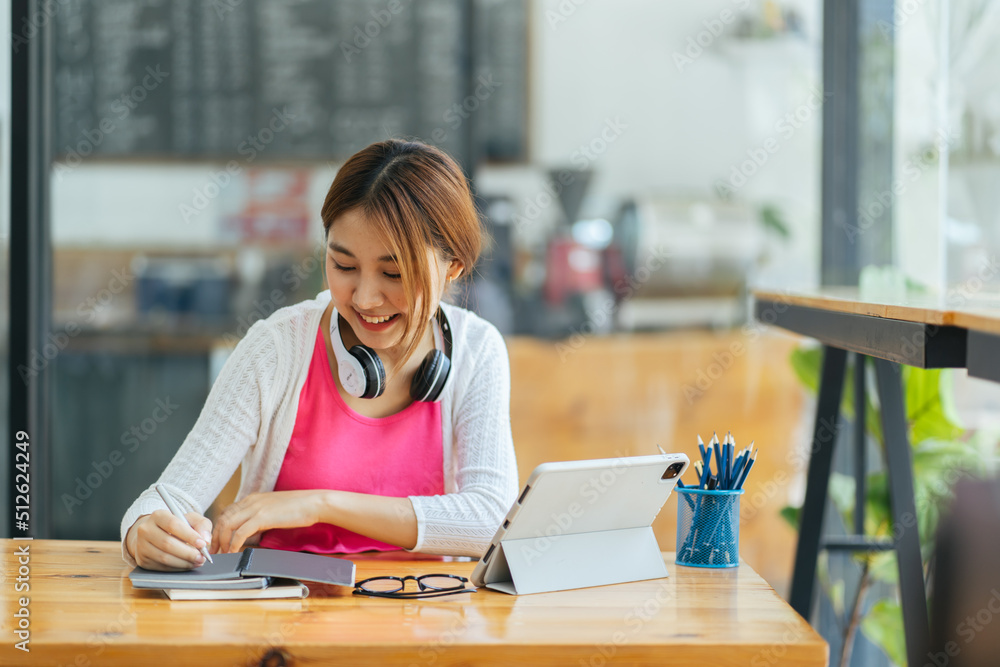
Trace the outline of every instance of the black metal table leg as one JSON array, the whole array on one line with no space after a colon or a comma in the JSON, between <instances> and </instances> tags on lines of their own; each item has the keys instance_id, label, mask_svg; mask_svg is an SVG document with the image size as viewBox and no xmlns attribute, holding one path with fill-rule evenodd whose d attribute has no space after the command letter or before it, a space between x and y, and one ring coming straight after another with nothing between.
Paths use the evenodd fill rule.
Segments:
<instances>
[{"instance_id":1,"label":"black metal table leg","mask_svg":"<svg viewBox=\"0 0 1000 667\"><path fill-rule=\"evenodd\" d=\"M864 524L866 496L866 412L867 402L866 397L865 376L866 356L859 353L854 353L854 410L855 414L854 427L854 464L855 490L854 531L855 535L864 535L865 531Z\"/></svg>"},{"instance_id":2,"label":"black metal table leg","mask_svg":"<svg viewBox=\"0 0 1000 667\"><path fill-rule=\"evenodd\" d=\"M822 368L818 396L816 417L807 477L806 495L800 519L800 524L790 598L790 604L805 620L809 619L814 597L814 582L834 448L836 441L845 373L847 352L842 349L824 346Z\"/></svg>"},{"instance_id":3,"label":"black metal table leg","mask_svg":"<svg viewBox=\"0 0 1000 667\"><path fill-rule=\"evenodd\" d=\"M899 576L900 591L908 664L921 665L922 642L929 636L929 627L918 524L914 500L912 454L908 439L905 407L902 390L900 368L892 362L874 359L878 391L882 412L882 422L886 452L887 473Z\"/></svg>"}]
</instances>

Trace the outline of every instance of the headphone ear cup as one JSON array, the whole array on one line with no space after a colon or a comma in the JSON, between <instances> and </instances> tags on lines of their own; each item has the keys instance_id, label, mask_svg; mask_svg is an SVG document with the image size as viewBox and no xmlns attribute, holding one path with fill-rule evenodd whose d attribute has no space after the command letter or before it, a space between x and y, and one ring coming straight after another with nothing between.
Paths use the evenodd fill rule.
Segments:
<instances>
[{"instance_id":1,"label":"headphone ear cup","mask_svg":"<svg viewBox=\"0 0 1000 667\"><path fill-rule=\"evenodd\" d=\"M450 360L442 351L435 349L428 354L421 363L416 372L411 383L410 395L415 400L429 402L434 402L438 400L448 376L450 369Z\"/></svg>"},{"instance_id":2,"label":"headphone ear cup","mask_svg":"<svg viewBox=\"0 0 1000 667\"><path fill-rule=\"evenodd\" d=\"M376 398L384 392L386 384L384 368L377 354L367 346L361 345L355 345L349 349L349 354L361 364L365 381L365 389L360 398Z\"/></svg>"}]
</instances>

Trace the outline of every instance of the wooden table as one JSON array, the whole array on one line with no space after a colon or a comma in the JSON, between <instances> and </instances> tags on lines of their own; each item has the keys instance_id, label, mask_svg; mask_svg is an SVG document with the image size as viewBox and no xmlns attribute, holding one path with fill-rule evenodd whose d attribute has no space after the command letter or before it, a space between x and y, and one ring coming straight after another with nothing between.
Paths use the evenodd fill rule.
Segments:
<instances>
[{"instance_id":1,"label":"wooden table","mask_svg":"<svg viewBox=\"0 0 1000 667\"><path fill-rule=\"evenodd\" d=\"M778 325L821 340L843 340L842 332L837 330L845 325L863 326L869 318L879 318L878 330L919 336L921 331L937 339L916 352L908 346L893 350L879 342L873 343L856 336L853 344L861 351L866 347L890 360L922 367L965 367L971 376L1000 382L1000 294L979 292L967 293L959 290L946 295L922 293L892 298L873 299L861 296L857 288L834 287L793 292L755 291L759 317L766 313L769 319L781 319ZM794 308L791 318L783 314L789 305Z\"/></svg>"},{"instance_id":2,"label":"wooden table","mask_svg":"<svg viewBox=\"0 0 1000 667\"><path fill-rule=\"evenodd\" d=\"M3 556L3 638L0 665L141 665L166 663L188 665L313 665L335 661L351 665L467 665L471 664L570 665L602 665L608 662L633 665L827 665L829 647L747 564L727 571L674 566L672 553L664 556L671 576L666 579L516 597L482 589L474 593L420 601L404 601L359 597L342 587L310 584L311 595L305 600L170 601L159 591L133 590L118 542L0 539ZM471 573L475 562L394 553L352 556L359 580L376 574ZM14 649L13 625L19 597L29 596L31 654ZM17 550L27 544L30 592L16 594Z\"/></svg>"},{"instance_id":3,"label":"wooden table","mask_svg":"<svg viewBox=\"0 0 1000 667\"><path fill-rule=\"evenodd\" d=\"M967 330L967 349L966 366L970 376L1000 382L1000 308L993 310L976 308L957 313L956 323Z\"/></svg>"},{"instance_id":4,"label":"wooden table","mask_svg":"<svg viewBox=\"0 0 1000 667\"><path fill-rule=\"evenodd\" d=\"M814 600L814 582L833 455L837 433L848 351L856 355L854 386L855 413L862 414L866 404L864 368L869 356L874 366L882 420L893 524L899 528L897 540L885 542L864 538L865 422L856 418L854 426L856 487L854 535L823 540L823 548L855 551L893 549L897 552L902 608L909 664L919 664L928 632L927 608L912 479L912 456L908 440L905 408L897 363L924 368L968 368L971 375L1000 381L1000 296L989 294L909 294L899 297L873 298L855 288L825 288L793 293L754 291L756 319L816 339L824 344L817 410L790 600L793 607L808 619Z\"/></svg>"}]
</instances>

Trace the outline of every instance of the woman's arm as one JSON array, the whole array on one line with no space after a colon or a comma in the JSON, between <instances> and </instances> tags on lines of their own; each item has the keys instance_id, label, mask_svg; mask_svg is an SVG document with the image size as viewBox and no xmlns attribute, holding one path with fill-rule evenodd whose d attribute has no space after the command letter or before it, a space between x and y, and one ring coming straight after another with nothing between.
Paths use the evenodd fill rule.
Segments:
<instances>
[{"instance_id":1,"label":"woman's arm","mask_svg":"<svg viewBox=\"0 0 1000 667\"><path fill-rule=\"evenodd\" d=\"M157 481L167 486L183 512L201 515L227 483L250 447L257 439L261 421L261 412L268 390L276 384L277 355L273 330L262 321L253 326L228 359L214 384L194 426ZM131 551L136 547L136 533L133 529L141 517L166 508L151 484L124 514L121 527L123 559L131 565L139 564ZM153 539L164 537L155 533Z\"/></svg>"},{"instance_id":2,"label":"woman's arm","mask_svg":"<svg viewBox=\"0 0 1000 667\"><path fill-rule=\"evenodd\" d=\"M321 522L330 523L379 541L399 546L405 549L412 549L417 543L418 530L417 519L409 498L381 496L332 490L323 492L321 503Z\"/></svg>"},{"instance_id":3,"label":"woman's arm","mask_svg":"<svg viewBox=\"0 0 1000 667\"><path fill-rule=\"evenodd\" d=\"M418 527L418 536L413 551L439 554L481 556L517 496L518 476L510 422L510 372L508 354L503 338L492 325L486 325L477 338L467 343L468 348L462 362L471 366L454 379L463 381L455 386L452 422L453 459L455 466L456 493L429 496L410 496Z\"/></svg>"},{"instance_id":4,"label":"woman's arm","mask_svg":"<svg viewBox=\"0 0 1000 667\"><path fill-rule=\"evenodd\" d=\"M222 553L234 553L251 544L257 544L262 533L273 528L292 528L308 526L318 523L332 524L383 542L411 549L417 542L417 519L409 499L333 490L293 490L250 494L227 508L217 521L210 550Z\"/></svg>"}]
</instances>

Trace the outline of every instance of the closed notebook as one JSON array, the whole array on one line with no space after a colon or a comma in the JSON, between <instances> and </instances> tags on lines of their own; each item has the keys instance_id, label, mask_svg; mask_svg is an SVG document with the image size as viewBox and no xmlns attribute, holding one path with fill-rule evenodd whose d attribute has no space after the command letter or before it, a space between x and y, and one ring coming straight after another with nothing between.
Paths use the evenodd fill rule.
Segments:
<instances>
[{"instance_id":1,"label":"closed notebook","mask_svg":"<svg viewBox=\"0 0 1000 667\"><path fill-rule=\"evenodd\" d=\"M304 584L293 579L272 578L269 587L261 589L163 589L163 593L171 600L224 600L247 599L272 599L305 598L309 596L309 588Z\"/></svg>"},{"instance_id":2,"label":"closed notebook","mask_svg":"<svg viewBox=\"0 0 1000 667\"><path fill-rule=\"evenodd\" d=\"M265 589L270 585L272 577L277 577L353 587L355 578L355 564L348 560L321 555L248 546L242 553L213 555L214 562L187 571L165 572L136 567L129 575L133 587L148 589L191 589L214 590Z\"/></svg>"}]
</instances>

